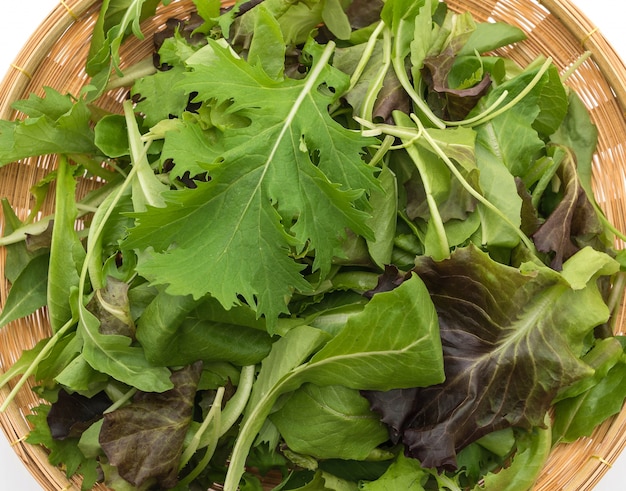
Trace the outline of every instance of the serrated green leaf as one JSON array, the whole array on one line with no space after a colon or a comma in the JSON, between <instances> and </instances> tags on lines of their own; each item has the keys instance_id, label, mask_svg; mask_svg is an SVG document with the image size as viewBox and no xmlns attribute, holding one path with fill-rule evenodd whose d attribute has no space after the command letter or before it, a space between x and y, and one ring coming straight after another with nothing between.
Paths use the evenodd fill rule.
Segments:
<instances>
[{"instance_id":1,"label":"serrated green leaf","mask_svg":"<svg viewBox=\"0 0 626 491\"><path fill-rule=\"evenodd\" d=\"M45 98L40 98L33 96L17 105L33 116L24 120L16 121L0 121L0 166L23 158L58 153L67 154L85 154L90 155L97 154L98 150L93 141L93 133L90 127L91 113L83 100L72 104L70 96L62 96L52 89L47 89ZM47 97L52 98L54 102L46 101Z\"/></svg>"},{"instance_id":2,"label":"serrated green leaf","mask_svg":"<svg viewBox=\"0 0 626 491\"><path fill-rule=\"evenodd\" d=\"M168 292L179 295L190 294L198 298L210 293L227 308L240 302L240 296L261 315L274 319L287 310L286 303L294 291L307 291L311 289L300 273L304 266L291 257L306 250L315 250L314 268L325 274L329 269L333 256L342 254L340 246L347 229L369 237L371 233L365 222L367 214L361 210L363 192L377 186L372 171L361 159L363 149L370 141L342 127L331 118L327 108L334 96L326 87L339 87L347 82L346 76L328 67L329 48L306 80L278 80L270 79L260 67L253 67L216 43L210 43L213 60L210 65L192 65L193 72L186 74L182 87L198 93L197 99L221 104L232 99L229 111L251 120L248 126L225 128L214 145L201 144L195 157L190 142L196 142L204 136L193 124L171 134L185 150L181 155L171 154L178 172L201 165L209 173L210 181L197 187L164 194L168 206L137 215L138 225L130 231L126 246L134 248L153 247L156 253L138 265L138 270L155 283L168 284Z\"/></svg>"}]
</instances>

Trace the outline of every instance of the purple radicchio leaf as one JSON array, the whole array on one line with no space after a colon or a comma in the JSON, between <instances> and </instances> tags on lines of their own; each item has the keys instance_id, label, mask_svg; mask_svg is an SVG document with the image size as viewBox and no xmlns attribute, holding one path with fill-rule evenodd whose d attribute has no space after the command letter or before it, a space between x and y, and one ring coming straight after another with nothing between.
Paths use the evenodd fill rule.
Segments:
<instances>
[{"instance_id":1,"label":"purple radicchio leaf","mask_svg":"<svg viewBox=\"0 0 626 491\"><path fill-rule=\"evenodd\" d=\"M178 468L186 432L192 420L194 400L202 369L202 362L197 362L171 374L171 378L174 388L162 393L137 392L131 403L105 415L99 438L100 444L111 464L117 467L119 475L138 488L147 483L156 482L160 488L173 488L177 482Z\"/></svg>"},{"instance_id":2,"label":"purple radicchio leaf","mask_svg":"<svg viewBox=\"0 0 626 491\"><path fill-rule=\"evenodd\" d=\"M464 119L486 93L491 85L491 77L486 73L480 81L472 87L460 89L450 88L447 80L455 60L456 52L450 47L435 56L427 57L424 61L424 66L422 70L422 76L428 88L429 93L428 98L429 103L441 117L450 121L459 121Z\"/></svg>"},{"instance_id":3,"label":"purple radicchio leaf","mask_svg":"<svg viewBox=\"0 0 626 491\"><path fill-rule=\"evenodd\" d=\"M581 343L585 334L601 321L599 311L577 314L573 320L566 306L571 304L574 292L558 273L544 267L526 273L519 269L497 263L473 246L455 250L449 259L437 262L426 256L418 256L414 270L426 284L438 314L444 357L446 382L428 387L384 392L364 391L363 395L369 400L372 408L389 427L391 440L404 444L407 455L419 459L425 468L456 469L456 453L485 434L507 427L531 428L544 426L544 417L557 391L588 373L588 369L572 350L572 344ZM388 278L378 286L382 290L398 282L390 270Z\"/></svg>"},{"instance_id":4,"label":"purple radicchio leaf","mask_svg":"<svg viewBox=\"0 0 626 491\"><path fill-rule=\"evenodd\" d=\"M552 254L551 267L557 271L561 270L564 261L576 253L580 248L575 239L587 236L596 236L602 232L602 227L594 209L588 198L577 174L574 159L571 157L563 162L557 173L562 183L563 189L563 196L561 200L545 221L532 236L536 246L539 251Z\"/></svg>"},{"instance_id":5,"label":"purple radicchio leaf","mask_svg":"<svg viewBox=\"0 0 626 491\"><path fill-rule=\"evenodd\" d=\"M350 24L353 29L359 29L364 28L379 21L382 8L385 3L381 0L353 0L346 10Z\"/></svg>"},{"instance_id":6,"label":"purple radicchio leaf","mask_svg":"<svg viewBox=\"0 0 626 491\"><path fill-rule=\"evenodd\" d=\"M52 404L47 416L47 423L53 438L57 440L63 440L67 438L79 437L92 424L102 418L103 413L112 403L105 393L101 392L89 398L77 393L69 393L64 390L59 390L58 399Z\"/></svg>"}]
</instances>

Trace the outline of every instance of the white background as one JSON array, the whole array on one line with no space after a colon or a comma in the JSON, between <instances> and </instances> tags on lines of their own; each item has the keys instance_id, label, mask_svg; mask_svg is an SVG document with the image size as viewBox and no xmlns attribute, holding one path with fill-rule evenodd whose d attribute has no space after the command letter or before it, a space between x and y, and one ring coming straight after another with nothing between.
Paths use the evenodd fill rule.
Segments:
<instances>
[{"instance_id":1,"label":"white background","mask_svg":"<svg viewBox=\"0 0 626 491\"><path fill-rule=\"evenodd\" d=\"M10 65L30 35L53 8L59 4L59 0L3 0L0 18L0 79L10 69ZM622 57L626 60L626 38L624 34L624 17L616 11L617 2L613 0L573 0L608 40ZM41 491L39 484L34 480L10 447L4 435L0 432L0 488L4 490ZM613 491L624 488L626 480L626 451L595 489L595 491Z\"/></svg>"}]
</instances>

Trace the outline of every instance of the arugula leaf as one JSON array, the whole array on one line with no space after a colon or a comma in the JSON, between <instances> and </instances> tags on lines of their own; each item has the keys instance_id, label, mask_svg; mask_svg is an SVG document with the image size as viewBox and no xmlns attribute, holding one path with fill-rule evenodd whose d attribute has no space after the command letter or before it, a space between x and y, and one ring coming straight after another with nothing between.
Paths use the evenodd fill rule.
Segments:
<instances>
[{"instance_id":1,"label":"arugula leaf","mask_svg":"<svg viewBox=\"0 0 626 491\"><path fill-rule=\"evenodd\" d=\"M0 314L0 328L12 321L31 314L46 304L46 297L48 277L48 270L49 256L46 254L40 254L29 261L27 265L13 283Z\"/></svg>"},{"instance_id":2,"label":"arugula leaf","mask_svg":"<svg viewBox=\"0 0 626 491\"><path fill-rule=\"evenodd\" d=\"M177 169L203 161L211 179L194 189L165 193L166 207L136 215L138 225L130 231L125 247L136 248L154 247L156 253L138 264L138 270L155 284L168 284L167 291L179 295L190 294L197 298L209 293L227 308L240 302L240 297L271 321L287 310L286 301L294 290L309 291L310 286L299 273L304 266L294 261L293 255L315 250L313 269L320 269L322 276L328 273L333 256L342 254L340 247L346 228L370 238L371 233L365 222L367 214L356 207L364 192L376 186L373 170L363 163L361 155L369 140L342 127L329 116L327 106L333 99L323 86L334 87L339 94L346 79L326 64L332 48L328 49L305 80L272 80L259 68L251 66L214 42L208 45L214 59L211 66L191 64L193 71L187 74L183 85L188 92L197 91L199 100L216 100L218 104L233 98L231 109L253 121L248 127L224 129L221 139L206 153L208 142L199 147L195 163L184 160L194 147L187 145L188 152L179 159L173 156ZM165 136L177 139L179 145L189 139L189 131L184 128ZM191 141L197 141L196 130L191 129Z\"/></svg>"},{"instance_id":3,"label":"arugula leaf","mask_svg":"<svg viewBox=\"0 0 626 491\"><path fill-rule=\"evenodd\" d=\"M52 233L52 238L50 250L50 261L48 273L47 302L51 327L54 332L58 331L72 316L71 306L68 300L71 295L71 291L78 286L79 280L78 274L85 259L86 253L75 229L75 224L78 212L76 204L76 179L74 175L76 168L62 155L58 162L55 206L56 212Z\"/></svg>"}]
</instances>

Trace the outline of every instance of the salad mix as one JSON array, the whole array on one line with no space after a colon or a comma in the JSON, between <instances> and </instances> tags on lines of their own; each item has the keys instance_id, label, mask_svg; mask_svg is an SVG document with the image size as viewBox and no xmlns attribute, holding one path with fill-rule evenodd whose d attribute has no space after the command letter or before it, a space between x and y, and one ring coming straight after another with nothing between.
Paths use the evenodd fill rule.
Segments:
<instances>
[{"instance_id":1,"label":"salad mix","mask_svg":"<svg viewBox=\"0 0 626 491\"><path fill-rule=\"evenodd\" d=\"M0 384L16 383L3 408L30 377L43 403L33 411L28 442L47 446L51 463L83 477L83 490L103 481L112 490L193 489L259 490L270 481L280 490L526 490L532 487L554 446L586 435L621 408L626 396L625 339L614 334L615 311L623 294L625 257L613 244L625 236L608 221L592 194L591 167L598 133L584 105L548 56L520 67L499 50L526 39L521 29L501 22L482 23L435 0L249 0L225 7L217 0L194 0L192 16L170 20L155 36L155 58L121 70L120 45L129 36L141 36L140 21L154 14L158 0L103 0L85 68L91 79L79 95L51 90L13 103L24 119L0 122L0 161L3 165L34 156L57 155L57 167L33 187L34 209L24 218L3 199L5 276L12 286L0 316L2 326L45 307L52 331L0 376ZM129 92L118 113L103 111L97 99L109 89L122 86ZM76 194L78 180L95 179L102 184L82 198ZM38 204L54 191L54 215L39 217Z\"/></svg>"}]
</instances>

